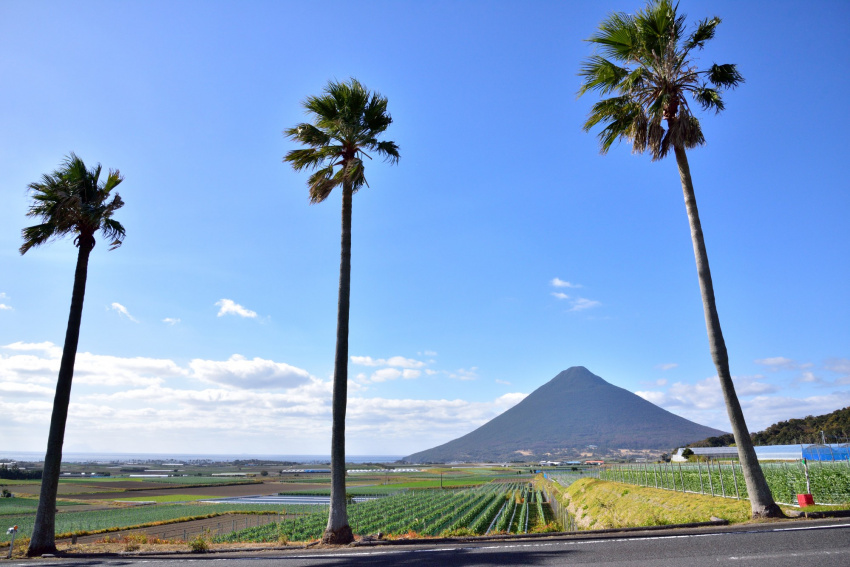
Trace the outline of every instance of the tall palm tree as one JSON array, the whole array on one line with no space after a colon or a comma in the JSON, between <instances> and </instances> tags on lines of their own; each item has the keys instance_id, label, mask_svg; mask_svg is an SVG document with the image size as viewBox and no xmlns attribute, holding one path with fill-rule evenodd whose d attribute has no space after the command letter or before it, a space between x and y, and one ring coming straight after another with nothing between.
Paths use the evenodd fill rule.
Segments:
<instances>
[{"instance_id":1,"label":"tall palm tree","mask_svg":"<svg viewBox=\"0 0 850 567\"><path fill-rule=\"evenodd\" d=\"M72 234L78 251L70 311L56 389L50 426L40 495L33 532L28 550L28 556L39 556L45 553L55 553L55 511L63 443L83 307L89 257L95 243L95 235L99 230L110 242L110 251L121 245L125 234L125 228L111 217L124 203L118 194L111 195L112 191L123 179L118 170L110 170L105 181L100 181L101 165L88 170L83 161L71 152L59 169L28 186L33 200L27 216L39 218L43 223L26 228L22 232L24 243L20 248L21 254L57 238Z\"/></svg>"},{"instance_id":2,"label":"tall palm tree","mask_svg":"<svg viewBox=\"0 0 850 567\"><path fill-rule=\"evenodd\" d=\"M701 20L689 34L685 28L686 16L677 14L677 5L668 0L650 0L644 10L632 15L621 13L610 14L588 40L596 46L598 52L585 60L579 74L584 79L578 95L596 90L604 98L595 103L584 126L585 132L600 124L601 153L606 154L616 140L624 139L630 142L635 153L649 152L653 161L663 159L672 148L677 162L691 233L712 359L717 370L751 502L753 517L770 517L782 515L771 494L757 459L730 373L727 352L718 317L708 259L686 152L705 143L699 121L692 113L689 99L695 101L703 110L719 112L724 109L723 90L734 88L745 81L734 64L714 64L703 70L697 68L693 55L712 39L721 20L717 17Z\"/></svg>"},{"instance_id":3,"label":"tall palm tree","mask_svg":"<svg viewBox=\"0 0 850 567\"><path fill-rule=\"evenodd\" d=\"M329 519L323 538L324 543L344 544L353 541L353 535L348 523L345 487L345 418L347 398L347 374L349 321L352 197L366 182L363 157L371 158L367 152L372 152L393 164L399 161L398 145L391 141L379 141L378 137L391 125L392 119L387 110L387 99L376 92L370 92L353 78L346 82L329 81L321 96L309 96L302 104L313 123L301 123L283 132L290 138L309 147L290 151L284 158L297 171L307 168L315 171L308 179L310 202L314 204L324 201L335 187L342 186L341 255L335 359L334 363L331 458L331 497Z\"/></svg>"}]
</instances>

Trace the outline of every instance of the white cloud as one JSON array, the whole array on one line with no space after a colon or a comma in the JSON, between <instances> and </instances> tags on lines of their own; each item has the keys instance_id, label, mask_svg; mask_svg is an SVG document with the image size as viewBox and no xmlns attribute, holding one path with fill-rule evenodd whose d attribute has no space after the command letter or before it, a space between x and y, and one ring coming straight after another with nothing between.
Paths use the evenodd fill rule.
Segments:
<instances>
[{"instance_id":1,"label":"white cloud","mask_svg":"<svg viewBox=\"0 0 850 567\"><path fill-rule=\"evenodd\" d=\"M12 382L0 382L0 396L7 399L11 397L28 397L37 396L50 397L55 394L55 390L47 387L30 383Z\"/></svg>"},{"instance_id":2,"label":"white cloud","mask_svg":"<svg viewBox=\"0 0 850 567\"><path fill-rule=\"evenodd\" d=\"M168 317L163 319L162 318L162 322L170 325L173 326L181 322L181 319L177 318L172 318Z\"/></svg>"},{"instance_id":3,"label":"white cloud","mask_svg":"<svg viewBox=\"0 0 850 567\"><path fill-rule=\"evenodd\" d=\"M234 356L225 361L195 360L184 366L167 359L117 357L80 352L66 435L66 450L104 451L119 446L128 451L190 452L213 435L220 452L324 453L329 445L331 415L332 381L318 379L301 370L280 362ZM512 393L489 400L475 402L459 399L402 399L368 398L359 393L348 398L347 441L351 453L369 454L384 453L406 454L464 435L522 400L527 394ZM0 431L23 446L41 446L47 432L60 350L50 342L40 343L13 343L0 351ZM386 367L374 371L394 373L396 379L415 378L424 371L412 368ZM351 381L352 392L362 392L362 385ZM367 377L362 373L354 379L361 383ZM459 371L467 376L476 370Z\"/></svg>"},{"instance_id":4,"label":"white cloud","mask_svg":"<svg viewBox=\"0 0 850 567\"><path fill-rule=\"evenodd\" d=\"M87 352L79 352L76 356L73 380L75 384L96 385L111 387L142 386L161 383L164 377L176 377L188 374L171 360L136 357L132 358L124 358L92 354ZM5 349L27 352L42 352L43 356L31 354L16 354L9 356L0 356L0 379L17 383L42 384L54 384L58 373L62 350L51 342L39 343L19 343L4 346Z\"/></svg>"},{"instance_id":5,"label":"white cloud","mask_svg":"<svg viewBox=\"0 0 850 567\"><path fill-rule=\"evenodd\" d=\"M587 310L601 305L601 302L581 297L573 298L569 295L560 291L554 291L549 293L557 299L562 301L567 300L570 304L569 311L573 312ZM560 288L581 288L581 285L562 280L555 278L549 282L553 287Z\"/></svg>"},{"instance_id":6,"label":"white cloud","mask_svg":"<svg viewBox=\"0 0 850 567\"><path fill-rule=\"evenodd\" d=\"M562 280L556 277L549 281L551 285L558 288L580 288L583 286L579 284L570 283L572 282Z\"/></svg>"},{"instance_id":7,"label":"white cloud","mask_svg":"<svg viewBox=\"0 0 850 567\"><path fill-rule=\"evenodd\" d=\"M42 352L52 358L57 358L62 356L62 349L51 342L31 343L26 343L18 341L2 347L2 348L17 351L28 351Z\"/></svg>"},{"instance_id":8,"label":"white cloud","mask_svg":"<svg viewBox=\"0 0 850 567\"><path fill-rule=\"evenodd\" d=\"M766 366L771 370L776 370L783 369L794 370L799 366L791 359L783 357L767 357L769 358L757 359L753 362L760 365Z\"/></svg>"},{"instance_id":9,"label":"white cloud","mask_svg":"<svg viewBox=\"0 0 850 567\"><path fill-rule=\"evenodd\" d=\"M506 385L511 385L511 382L499 379L495 379L495 381L497 384Z\"/></svg>"},{"instance_id":10,"label":"white cloud","mask_svg":"<svg viewBox=\"0 0 850 567\"><path fill-rule=\"evenodd\" d=\"M813 366L813 363L798 363L791 359L784 357L768 357L770 358L758 359L753 362L765 366L767 366L769 370L775 371L782 370L795 370L809 368Z\"/></svg>"},{"instance_id":11,"label":"white cloud","mask_svg":"<svg viewBox=\"0 0 850 567\"><path fill-rule=\"evenodd\" d=\"M383 382L397 379L402 376L402 372L400 370L393 368L384 368L373 372L370 378L370 381L375 382Z\"/></svg>"},{"instance_id":12,"label":"white cloud","mask_svg":"<svg viewBox=\"0 0 850 567\"><path fill-rule=\"evenodd\" d=\"M220 309L217 315L219 317L229 314L236 315L245 318L257 318L257 313L242 306L229 299L222 299L215 303Z\"/></svg>"},{"instance_id":13,"label":"white cloud","mask_svg":"<svg viewBox=\"0 0 850 567\"><path fill-rule=\"evenodd\" d=\"M476 380L478 377L477 370L479 369L476 367L472 367L469 369L459 369L454 372L448 374L449 378L455 379L463 381L469 381Z\"/></svg>"},{"instance_id":14,"label":"white cloud","mask_svg":"<svg viewBox=\"0 0 850 567\"><path fill-rule=\"evenodd\" d=\"M655 368L664 371L670 370L678 367L680 365L677 363L663 363L655 366Z\"/></svg>"},{"instance_id":15,"label":"white cloud","mask_svg":"<svg viewBox=\"0 0 850 567\"><path fill-rule=\"evenodd\" d=\"M763 381L763 376L748 376L734 377L735 390L743 409L750 432L761 430L776 422L808 415L817 415L830 412L850 404L850 391L836 391L827 395L798 398L787 396L778 396L779 388ZM677 382L664 389L634 392L639 396L671 412L696 422L729 432L730 427L723 397L718 378L714 376L693 384Z\"/></svg>"},{"instance_id":16,"label":"white cloud","mask_svg":"<svg viewBox=\"0 0 850 567\"><path fill-rule=\"evenodd\" d=\"M573 304L570 311L579 311L589 309L601 305L601 302L584 298L578 298L573 301Z\"/></svg>"},{"instance_id":17,"label":"white cloud","mask_svg":"<svg viewBox=\"0 0 850 567\"><path fill-rule=\"evenodd\" d=\"M844 358L831 358L824 364L824 368L832 372L843 374L850 374L850 359Z\"/></svg>"},{"instance_id":18,"label":"white cloud","mask_svg":"<svg viewBox=\"0 0 850 567\"><path fill-rule=\"evenodd\" d=\"M421 368L427 364L424 362L399 356L390 357L389 359L374 359L368 356L351 356L350 359L353 364L361 366L375 367L384 366L403 368Z\"/></svg>"},{"instance_id":19,"label":"white cloud","mask_svg":"<svg viewBox=\"0 0 850 567\"><path fill-rule=\"evenodd\" d=\"M823 380L817 377L813 372L809 371L805 371L794 381L801 383L823 383Z\"/></svg>"},{"instance_id":20,"label":"white cloud","mask_svg":"<svg viewBox=\"0 0 850 567\"><path fill-rule=\"evenodd\" d=\"M125 317L131 321L138 323L138 321L127 311L126 307L116 302L110 303L109 309L118 312L120 316Z\"/></svg>"},{"instance_id":21,"label":"white cloud","mask_svg":"<svg viewBox=\"0 0 850 567\"><path fill-rule=\"evenodd\" d=\"M310 378L309 373L305 370L285 364L259 358L249 360L243 356L235 354L226 361L220 361L193 359L189 365L193 372L193 377L203 381L236 388L251 389L270 389L291 388L307 382Z\"/></svg>"},{"instance_id":22,"label":"white cloud","mask_svg":"<svg viewBox=\"0 0 850 567\"><path fill-rule=\"evenodd\" d=\"M0 293L0 311L5 310L14 310L11 306L4 303L3 300L8 300L9 298L5 293L1 292Z\"/></svg>"}]
</instances>

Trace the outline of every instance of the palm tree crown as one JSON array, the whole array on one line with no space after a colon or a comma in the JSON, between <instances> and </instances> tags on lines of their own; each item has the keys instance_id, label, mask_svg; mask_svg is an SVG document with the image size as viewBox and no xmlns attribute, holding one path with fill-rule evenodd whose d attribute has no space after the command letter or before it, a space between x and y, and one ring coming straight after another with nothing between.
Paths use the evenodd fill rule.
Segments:
<instances>
[{"instance_id":1,"label":"palm tree crown","mask_svg":"<svg viewBox=\"0 0 850 567\"><path fill-rule=\"evenodd\" d=\"M692 59L693 51L702 49L707 41L712 39L721 20L717 17L701 20L688 36L685 31L685 15L677 15L678 5L668 0L653 0L635 15L612 13L600 24L597 32L587 40L596 45L600 53L585 60L579 74L584 79L578 95L597 90L601 95L616 94L595 104L584 126L586 131L600 124L605 126L599 134L602 153L606 153L615 141L625 138L631 142L637 154L649 150L654 161L663 158L672 146L690 149L705 143L699 122L692 114L688 99L692 98L705 110L723 111L724 107L722 96L724 89L732 89L744 81L734 64L714 64L706 70L699 70ZM662 125L662 120L667 120L667 130Z\"/></svg>"},{"instance_id":2,"label":"palm tree crown","mask_svg":"<svg viewBox=\"0 0 850 567\"><path fill-rule=\"evenodd\" d=\"M95 243L94 233L101 231L104 237L111 240L110 250L121 245L126 231L120 223L112 218L112 214L125 204L117 193L111 196L111 192L123 179L118 170L110 170L105 181L100 182L101 164L87 170L85 163L72 152L66 159L62 168L43 176L41 181L28 184L34 200L26 216L41 218L43 223L22 229L24 243L20 248L20 253L24 254L32 248L69 234L75 234L74 245L92 247Z\"/></svg>"},{"instance_id":3,"label":"palm tree crown","mask_svg":"<svg viewBox=\"0 0 850 567\"><path fill-rule=\"evenodd\" d=\"M366 183L362 156L372 159L367 152L373 152L391 163L396 163L399 158L398 146L393 142L376 139L392 124L392 119L387 110L387 99L376 92L371 92L364 88L358 80L352 78L347 82L329 82L321 96L309 96L303 104L307 112L313 119L313 123L302 123L284 131L287 136L310 147L290 151L284 158L297 172L305 168L316 170L308 179L311 203L321 203L338 185L349 183L354 193Z\"/></svg>"}]
</instances>

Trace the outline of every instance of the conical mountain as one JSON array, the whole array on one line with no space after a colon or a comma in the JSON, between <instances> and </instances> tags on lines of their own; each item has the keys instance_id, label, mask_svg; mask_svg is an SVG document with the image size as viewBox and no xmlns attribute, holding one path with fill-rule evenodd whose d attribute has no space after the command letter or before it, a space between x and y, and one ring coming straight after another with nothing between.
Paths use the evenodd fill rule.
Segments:
<instances>
[{"instance_id":1,"label":"conical mountain","mask_svg":"<svg viewBox=\"0 0 850 567\"><path fill-rule=\"evenodd\" d=\"M603 452L623 449L632 451L647 450L666 450L723 433L718 430L695 423L671 413L622 388L613 385L580 366L567 369L529 395L521 402L468 434L442 445L404 457L407 462L499 461L549 455L576 455L588 445L595 445Z\"/></svg>"}]
</instances>

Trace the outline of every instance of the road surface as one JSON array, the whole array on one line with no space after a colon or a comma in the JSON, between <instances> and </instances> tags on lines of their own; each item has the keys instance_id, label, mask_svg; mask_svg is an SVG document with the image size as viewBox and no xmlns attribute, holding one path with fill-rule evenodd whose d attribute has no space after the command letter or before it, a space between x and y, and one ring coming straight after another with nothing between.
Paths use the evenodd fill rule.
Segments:
<instances>
[{"instance_id":1,"label":"road surface","mask_svg":"<svg viewBox=\"0 0 850 567\"><path fill-rule=\"evenodd\" d=\"M547 539L431 545L393 546L275 551L240 555L225 553L205 555L63 558L2 562L6 565L33 567L52 566L109 567L187 567L190 560L194 567L326 567L452 566L465 567L523 565L536 566L570 566L583 565L612 566L695 567L724 565L772 567L811 565L818 567L847 567L850 563L850 519L828 520L772 523L719 529L673 530L662 532L634 532L589 537L585 535Z\"/></svg>"}]
</instances>

